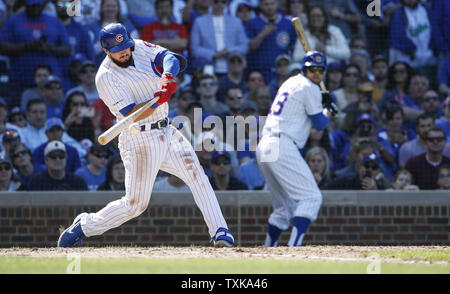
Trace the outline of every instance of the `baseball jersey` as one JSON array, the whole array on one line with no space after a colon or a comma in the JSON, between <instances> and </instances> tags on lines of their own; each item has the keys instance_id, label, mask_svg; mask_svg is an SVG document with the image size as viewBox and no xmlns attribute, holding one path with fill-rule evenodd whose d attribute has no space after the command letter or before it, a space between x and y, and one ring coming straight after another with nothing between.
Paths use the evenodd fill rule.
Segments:
<instances>
[{"instance_id":1,"label":"baseball jersey","mask_svg":"<svg viewBox=\"0 0 450 294\"><path fill-rule=\"evenodd\" d=\"M312 125L311 119L307 116L323 112L321 93L319 87L303 75L299 74L288 79L280 88L273 102L263 130L263 134L271 133L275 135L284 134L291 138L296 144L299 149L303 148L309 136Z\"/></svg>"},{"instance_id":2,"label":"baseball jersey","mask_svg":"<svg viewBox=\"0 0 450 294\"><path fill-rule=\"evenodd\" d=\"M154 93L160 91L161 83L160 81L161 73L155 64L156 55L168 49L164 48L139 39L135 39L135 49L132 53L134 65L126 68L122 68L117 65L107 56L101 64L96 75L95 81L99 96L119 121L124 117L119 111L134 103L137 105L150 100L154 98ZM142 122L152 122L163 119L167 117L169 108L168 103L164 103L155 109L152 115L142 120Z\"/></svg>"}]
</instances>

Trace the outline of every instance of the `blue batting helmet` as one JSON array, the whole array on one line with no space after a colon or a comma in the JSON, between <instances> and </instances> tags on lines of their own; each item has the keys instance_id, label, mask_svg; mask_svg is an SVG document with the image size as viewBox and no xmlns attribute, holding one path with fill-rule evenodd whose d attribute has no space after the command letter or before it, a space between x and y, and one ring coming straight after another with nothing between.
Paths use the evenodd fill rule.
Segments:
<instances>
[{"instance_id":1,"label":"blue batting helmet","mask_svg":"<svg viewBox=\"0 0 450 294\"><path fill-rule=\"evenodd\" d=\"M306 73L306 67L314 67L312 66L323 67L326 71L327 67L327 64L326 57L323 53L316 51L309 51L304 55L302 63L302 69L303 73Z\"/></svg>"},{"instance_id":2,"label":"blue batting helmet","mask_svg":"<svg viewBox=\"0 0 450 294\"><path fill-rule=\"evenodd\" d=\"M113 23L107 25L101 29L100 34L100 38L101 46L110 52L115 53L126 49L135 46L135 42L131 37L125 26L119 23Z\"/></svg>"}]
</instances>

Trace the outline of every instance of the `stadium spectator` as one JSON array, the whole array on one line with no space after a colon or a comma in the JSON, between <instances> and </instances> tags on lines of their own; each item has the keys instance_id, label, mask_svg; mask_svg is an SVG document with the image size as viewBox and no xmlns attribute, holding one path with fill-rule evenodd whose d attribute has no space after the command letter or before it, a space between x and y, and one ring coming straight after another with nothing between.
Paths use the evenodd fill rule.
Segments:
<instances>
[{"instance_id":1,"label":"stadium spectator","mask_svg":"<svg viewBox=\"0 0 450 294\"><path fill-rule=\"evenodd\" d=\"M441 107L440 109L441 103L441 101L437 91L436 91L432 89L428 89L424 94L423 98L421 102L421 109L423 109L424 113L428 114L436 119L439 119L443 114Z\"/></svg>"},{"instance_id":2,"label":"stadium spectator","mask_svg":"<svg viewBox=\"0 0 450 294\"><path fill-rule=\"evenodd\" d=\"M52 70L50 66L46 65L38 65L34 71L34 82L36 87L27 89L21 93L21 99L21 104L20 102L21 107L25 109L28 102L32 99L40 99L44 100L44 89L45 83L48 77L48 76L52 75Z\"/></svg>"},{"instance_id":3,"label":"stadium spectator","mask_svg":"<svg viewBox=\"0 0 450 294\"><path fill-rule=\"evenodd\" d=\"M327 152L325 149L319 146L315 146L308 150L305 157L305 160L310 168L313 175L319 188L325 187L331 180L331 175L329 159Z\"/></svg>"},{"instance_id":4,"label":"stadium spectator","mask_svg":"<svg viewBox=\"0 0 450 294\"><path fill-rule=\"evenodd\" d=\"M228 71L226 75L219 77L218 82L219 88L218 97L220 101L224 101L227 89L232 86L238 86L242 89L244 93L248 93L248 89L245 81L245 77L244 73L246 66L246 60L244 54L234 51L236 52L230 52L227 63L228 65Z\"/></svg>"},{"instance_id":5,"label":"stadium spectator","mask_svg":"<svg viewBox=\"0 0 450 294\"><path fill-rule=\"evenodd\" d=\"M65 146L65 150L67 157L65 166L67 172L74 172L81 167L81 162L79 154L76 148L65 142L62 139L64 135L64 126L61 120L57 118L51 118L46 121L45 128L45 133L47 140L36 148L33 152L33 156L35 165L44 168L45 162L45 149L48 144L52 141L63 141Z\"/></svg>"},{"instance_id":6,"label":"stadium spectator","mask_svg":"<svg viewBox=\"0 0 450 294\"><path fill-rule=\"evenodd\" d=\"M450 190L450 165L441 165L438 171L438 179L437 184L440 190Z\"/></svg>"},{"instance_id":7,"label":"stadium spectator","mask_svg":"<svg viewBox=\"0 0 450 294\"><path fill-rule=\"evenodd\" d=\"M431 128L435 127L435 121L433 117L426 114L421 114L416 121L416 126L415 131L418 136L414 139L407 142L402 145L399 151L399 166L403 167L408 159L421 154L427 151L426 145L427 137L427 133ZM445 156L450 157L450 143L443 150Z\"/></svg>"},{"instance_id":8,"label":"stadium spectator","mask_svg":"<svg viewBox=\"0 0 450 294\"><path fill-rule=\"evenodd\" d=\"M199 85L197 88L197 92L199 95L200 101L203 106L203 110L209 113L216 115L220 115L221 113L228 112L229 110L228 106L222 102L218 100L217 94L218 90L218 83L216 75L209 75L205 74L200 77L198 81Z\"/></svg>"},{"instance_id":9,"label":"stadium spectator","mask_svg":"<svg viewBox=\"0 0 450 294\"><path fill-rule=\"evenodd\" d=\"M268 85L270 89L271 93L271 97L275 97L276 94L279 88L289 77L289 67L291 63L292 59L289 55L281 55L276 58L275 63L275 75L269 83Z\"/></svg>"},{"instance_id":10,"label":"stadium spectator","mask_svg":"<svg viewBox=\"0 0 450 294\"><path fill-rule=\"evenodd\" d=\"M404 169L401 169L396 172L391 188L387 190L419 190L419 188L417 185L413 185L413 179L412 175L408 170Z\"/></svg>"},{"instance_id":11,"label":"stadium spectator","mask_svg":"<svg viewBox=\"0 0 450 294\"><path fill-rule=\"evenodd\" d=\"M153 191L156 192L190 192L190 188L180 179L172 174L168 174L168 176L165 176L156 181L153 187Z\"/></svg>"},{"instance_id":12,"label":"stadium spectator","mask_svg":"<svg viewBox=\"0 0 450 294\"><path fill-rule=\"evenodd\" d=\"M443 165L450 165L450 158L443 155L443 151L446 144L445 133L440 129L436 127L433 127L426 132L426 143L425 143L427 151L417 156L411 158L407 160L405 167L413 176L414 181L421 190L438 189L438 174L439 168Z\"/></svg>"},{"instance_id":13,"label":"stadium spectator","mask_svg":"<svg viewBox=\"0 0 450 294\"><path fill-rule=\"evenodd\" d=\"M73 91L68 96L66 100L62 115L62 121L64 121L64 124L67 134L73 138L80 143L83 139L88 139L91 141L95 141L95 134L94 127L92 119L95 114L95 109L88 106L87 100L85 94L80 91Z\"/></svg>"},{"instance_id":14,"label":"stadium spectator","mask_svg":"<svg viewBox=\"0 0 450 294\"><path fill-rule=\"evenodd\" d=\"M389 46L389 40L387 37L389 33L389 23L391 15L389 9L384 9L384 2L393 2L390 0L382 0L377 3L381 4L380 14L375 17L366 13L361 13L361 24L363 25L360 29L360 33L366 37L367 41L367 49L371 56L388 52ZM363 11L366 12L369 6L369 2L374 3L374 2L363 0L355 0L355 4L357 5L361 12Z\"/></svg>"},{"instance_id":15,"label":"stadium spectator","mask_svg":"<svg viewBox=\"0 0 450 294\"><path fill-rule=\"evenodd\" d=\"M250 95L258 88L264 86L265 84L264 78L260 70L249 70L246 75L246 79L245 79L248 92L245 93L246 100L248 100Z\"/></svg>"},{"instance_id":16,"label":"stadium spectator","mask_svg":"<svg viewBox=\"0 0 450 294\"><path fill-rule=\"evenodd\" d=\"M361 76L359 66L350 64L345 67L343 77L343 88L333 91L337 99L337 106L342 110L348 105L358 101L358 85L360 81Z\"/></svg>"},{"instance_id":17,"label":"stadium spectator","mask_svg":"<svg viewBox=\"0 0 450 294\"><path fill-rule=\"evenodd\" d=\"M430 18L432 29L432 33L435 35L431 38L434 41L433 48L439 54L441 63L445 58L450 58L450 24L449 20L450 10L450 2L445 0L434 0L432 4L432 8Z\"/></svg>"},{"instance_id":18,"label":"stadium spectator","mask_svg":"<svg viewBox=\"0 0 450 294\"><path fill-rule=\"evenodd\" d=\"M429 79L433 78L429 71L435 71L436 59L431 48L434 43L435 34L433 32L434 28L430 24L430 13L427 8L416 0L402 0L402 7L395 12L390 22L389 34L390 46L390 61L404 61L410 64L413 68L418 69L427 74Z\"/></svg>"},{"instance_id":19,"label":"stadium spectator","mask_svg":"<svg viewBox=\"0 0 450 294\"><path fill-rule=\"evenodd\" d=\"M122 191L125 190L125 169L120 155L114 155L108 162L106 169L106 180L96 189L101 191L109 190L107 191L118 190Z\"/></svg>"},{"instance_id":20,"label":"stadium spectator","mask_svg":"<svg viewBox=\"0 0 450 294\"><path fill-rule=\"evenodd\" d=\"M94 63L88 60L82 63L80 67L79 74L80 85L76 87L72 88L66 93L66 97L70 95L73 91L79 91L83 92L86 98L88 105L92 105L99 97L98 91L97 91L95 83L95 76L97 71Z\"/></svg>"},{"instance_id":21,"label":"stadium spectator","mask_svg":"<svg viewBox=\"0 0 450 294\"><path fill-rule=\"evenodd\" d=\"M234 86L228 88L226 94L225 102L228 106L229 107L229 111L221 114L220 117L221 117L225 127L226 124L226 116L230 116L234 117L240 114L240 111L242 106L244 102L244 98L242 89L240 87Z\"/></svg>"},{"instance_id":22,"label":"stadium spectator","mask_svg":"<svg viewBox=\"0 0 450 294\"><path fill-rule=\"evenodd\" d=\"M264 86L257 88L249 98L250 102L254 102L255 103L257 107L257 111L259 116L267 116L268 114L274 97L271 96L271 94L270 90L268 86Z\"/></svg>"},{"instance_id":23,"label":"stadium spectator","mask_svg":"<svg viewBox=\"0 0 450 294\"><path fill-rule=\"evenodd\" d=\"M28 123L26 127L20 129L22 137L22 142L32 151L41 144L47 141L45 134L46 110L46 106L44 101L40 99L32 99L27 103L26 110L26 115Z\"/></svg>"},{"instance_id":24,"label":"stadium spectator","mask_svg":"<svg viewBox=\"0 0 450 294\"><path fill-rule=\"evenodd\" d=\"M150 42L168 49L173 52L186 55L188 46L189 35L184 25L173 21L173 0L156 0L154 4L157 17L157 21L148 24L143 27L141 35L143 40Z\"/></svg>"},{"instance_id":25,"label":"stadium spectator","mask_svg":"<svg viewBox=\"0 0 450 294\"><path fill-rule=\"evenodd\" d=\"M91 107L95 109L95 114L92 120L93 121L94 129L94 130L99 133L94 134L97 136L100 135L99 129L101 132L105 131L112 126L115 119L115 116L111 113L109 109L103 101L104 100L98 99L92 103Z\"/></svg>"},{"instance_id":26,"label":"stadium spectator","mask_svg":"<svg viewBox=\"0 0 450 294\"><path fill-rule=\"evenodd\" d=\"M244 27L247 25L248 21L254 17L254 14L252 6L244 2L242 3L241 3L237 6L235 16L240 19Z\"/></svg>"},{"instance_id":27,"label":"stadium spectator","mask_svg":"<svg viewBox=\"0 0 450 294\"><path fill-rule=\"evenodd\" d=\"M170 120L178 116L186 116L186 109L189 104L190 103L196 100L196 97L194 91L191 87L187 87L183 89L180 92L179 96L175 99L176 101L176 106L175 104L173 108L171 105L170 111L168 116Z\"/></svg>"},{"instance_id":28,"label":"stadium spectator","mask_svg":"<svg viewBox=\"0 0 450 294\"><path fill-rule=\"evenodd\" d=\"M339 28L345 36L347 40L350 40L352 36L358 33L357 29L361 19L360 13L355 5L354 1L340 0L310 0L309 3L310 7L319 4L327 8L327 11L329 11L329 23Z\"/></svg>"},{"instance_id":29,"label":"stadium spectator","mask_svg":"<svg viewBox=\"0 0 450 294\"><path fill-rule=\"evenodd\" d=\"M22 108L18 107L13 107L15 108L12 108L8 115L8 123L11 124L11 127L15 127L22 128L26 126L27 124L26 116L25 112Z\"/></svg>"},{"instance_id":30,"label":"stadium spectator","mask_svg":"<svg viewBox=\"0 0 450 294\"><path fill-rule=\"evenodd\" d=\"M17 127L13 125L7 121L8 115L8 106L5 99L2 97L0 97L0 119L6 128L16 129Z\"/></svg>"},{"instance_id":31,"label":"stadium spectator","mask_svg":"<svg viewBox=\"0 0 450 294\"><path fill-rule=\"evenodd\" d=\"M231 158L230 154L226 151L214 151L211 155L211 170L213 171L213 175L210 179L210 182L214 190L248 190L248 186L230 174L231 170Z\"/></svg>"},{"instance_id":32,"label":"stadium spectator","mask_svg":"<svg viewBox=\"0 0 450 294\"><path fill-rule=\"evenodd\" d=\"M19 134L17 130L13 129L6 129L4 133L2 135L2 146L5 154L4 158L10 160L9 156L10 152L11 149L18 144L21 143L21 139Z\"/></svg>"},{"instance_id":33,"label":"stadium spectator","mask_svg":"<svg viewBox=\"0 0 450 294\"><path fill-rule=\"evenodd\" d=\"M390 100L394 99L401 103L404 99L408 92L408 86L413 73L412 69L408 63L399 61L400 62L395 62L389 67L388 74L388 82L386 90L383 94L381 99L380 108L383 108L386 103Z\"/></svg>"},{"instance_id":34,"label":"stadium spectator","mask_svg":"<svg viewBox=\"0 0 450 294\"><path fill-rule=\"evenodd\" d=\"M325 85L327 90L330 91L335 91L341 88L342 87L343 79L343 71L344 69L342 63L333 62L329 64L328 63L325 79Z\"/></svg>"},{"instance_id":35,"label":"stadium spectator","mask_svg":"<svg viewBox=\"0 0 450 294\"><path fill-rule=\"evenodd\" d=\"M63 96L63 92L61 80L57 77L53 75L47 76L44 86L44 101L46 105L46 109L47 118L57 117L61 119L64 105Z\"/></svg>"},{"instance_id":36,"label":"stadium spectator","mask_svg":"<svg viewBox=\"0 0 450 294\"><path fill-rule=\"evenodd\" d=\"M390 186L389 182L381 170L380 158L378 156L375 152L369 152L371 148L360 149L360 151L356 154L355 171L350 173L338 176L323 188L327 190L384 190Z\"/></svg>"},{"instance_id":37,"label":"stadium spectator","mask_svg":"<svg viewBox=\"0 0 450 294\"><path fill-rule=\"evenodd\" d=\"M266 83L270 82L273 77L272 69L274 68L276 57L285 54L289 54L295 44L297 37L291 21L278 12L278 0L261 0L259 3L260 13L249 21L246 26L246 33L249 40L249 51L247 56L248 66L248 70L258 69L262 74Z\"/></svg>"},{"instance_id":38,"label":"stadium spectator","mask_svg":"<svg viewBox=\"0 0 450 294\"><path fill-rule=\"evenodd\" d=\"M377 55L372 59L371 68L371 72L374 78L373 81L373 89L374 87L373 96L373 101L377 104L381 102L382 97L384 93L387 88L388 80L388 61L385 57L381 55Z\"/></svg>"},{"instance_id":39,"label":"stadium spectator","mask_svg":"<svg viewBox=\"0 0 450 294\"><path fill-rule=\"evenodd\" d=\"M44 0L26 0L25 11L17 14L9 18L3 25L0 32L3 36L0 46L0 54L9 56L12 65L9 78L11 91L10 95L11 101L10 106L20 106L20 101L15 97L20 97L22 92L26 89L33 87L34 82L33 71L28 69L34 69L41 64L46 64L50 66L54 75L58 76L62 76L62 70L60 64L60 59L70 56L71 49L67 33L62 23L55 17L42 13Z\"/></svg>"},{"instance_id":40,"label":"stadium spectator","mask_svg":"<svg viewBox=\"0 0 450 294\"><path fill-rule=\"evenodd\" d=\"M230 15L224 13L224 9L228 0L213 0L211 13L203 15L195 19L190 35L190 50L193 61L194 67L202 67L207 64L214 66L214 73L218 76L225 75L228 70L227 63L228 53L235 51L246 54L248 50L248 42L242 22L237 17Z\"/></svg>"},{"instance_id":41,"label":"stadium spectator","mask_svg":"<svg viewBox=\"0 0 450 294\"><path fill-rule=\"evenodd\" d=\"M388 134L389 130L400 130L404 131L405 139L409 141L416 138L416 133L411 128L404 126L404 115L403 110L399 103L395 100L391 100L385 107L382 111L381 115L383 126L377 129L376 134L377 140L388 140Z\"/></svg>"},{"instance_id":42,"label":"stadium spectator","mask_svg":"<svg viewBox=\"0 0 450 294\"><path fill-rule=\"evenodd\" d=\"M287 0L287 9L286 14L291 18L295 17L299 17L305 27L305 25L308 21L307 16L307 12L309 9L309 1L307 0Z\"/></svg>"},{"instance_id":43,"label":"stadium spectator","mask_svg":"<svg viewBox=\"0 0 450 294\"><path fill-rule=\"evenodd\" d=\"M120 23L124 25L132 38L135 39L140 39L140 35L138 31L131 22L122 15L122 11L123 7L120 5L119 0L101 0L100 9L98 13L100 17L99 19L92 22L88 25L89 34L94 45L94 49L96 57L95 63L98 67L106 56L106 55L101 46L99 38L99 34L101 30L101 28L110 23Z\"/></svg>"},{"instance_id":44,"label":"stadium spectator","mask_svg":"<svg viewBox=\"0 0 450 294\"><path fill-rule=\"evenodd\" d=\"M443 101L442 106L443 111L444 115L439 119L436 122L436 126L442 129L443 129L446 134L447 139L447 143L450 143L450 96Z\"/></svg>"},{"instance_id":45,"label":"stadium spectator","mask_svg":"<svg viewBox=\"0 0 450 294\"><path fill-rule=\"evenodd\" d=\"M106 167L110 154L107 148L98 144L95 144L91 146L87 156L88 160L87 164L79 168L75 171L75 175L82 177L85 181L90 191L95 191L106 179Z\"/></svg>"},{"instance_id":46,"label":"stadium spectator","mask_svg":"<svg viewBox=\"0 0 450 294\"><path fill-rule=\"evenodd\" d=\"M75 19L79 22L86 26L95 21L97 21L101 18L100 12L102 5L102 0L81 0L81 11L83 12L80 16L76 16ZM120 8L120 17L125 18L128 14L128 9L127 0L119 0Z\"/></svg>"},{"instance_id":47,"label":"stadium spectator","mask_svg":"<svg viewBox=\"0 0 450 294\"><path fill-rule=\"evenodd\" d=\"M13 166L17 171L17 174L21 183L26 187L28 186L32 177L42 171L42 167L34 163L33 156L30 150L29 150L24 143L20 143L11 148L9 155L11 159Z\"/></svg>"},{"instance_id":48,"label":"stadium spectator","mask_svg":"<svg viewBox=\"0 0 450 294\"><path fill-rule=\"evenodd\" d=\"M371 64L370 66L370 57L369 53L365 50L353 50L351 54L349 61L350 64L355 64L360 68L361 76L360 78L362 82L367 81L372 81L375 79L370 71Z\"/></svg>"},{"instance_id":49,"label":"stadium spectator","mask_svg":"<svg viewBox=\"0 0 450 294\"><path fill-rule=\"evenodd\" d=\"M68 9L72 4L73 0L56 0L54 2L58 19L62 22L67 32L69 38L69 42L72 49L72 56L78 53L82 54L89 60L94 61L95 57L93 44L86 27L75 20L73 16L71 16L67 13ZM63 72L61 76L63 87L66 91L73 87L69 74L70 63L72 62L72 57L68 57L60 60Z\"/></svg>"},{"instance_id":50,"label":"stadium spectator","mask_svg":"<svg viewBox=\"0 0 450 294\"><path fill-rule=\"evenodd\" d=\"M28 189L32 191L59 191L63 190L67 191L78 190L88 190L86 183L82 178L71 173L66 172L66 165L67 155L65 145L60 141L51 141L45 148L44 153L47 169L32 177Z\"/></svg>"},{"instance_id":51,"label":"stadium spectator","mask_svg":"<svg viewBox=\"0 0 450 294\"><path fill-rule=\"evenodd\" d=\"M186 25L188 30L189 31L190 31L193 23L197 17L207 14L211 5L212 0L187 0L186 5L183 9L182 14L182 23Z\"/></svg>"},{"instance_id":52,"label":"stadium spectator","mask_svg":"<svg viewBox=\"0 0 450 294\"><path fill-rule=\"evenodd\" d=\"M21 187L21 183L18 179L16 175L14 174L13 167L11 163L8 159L0 159L0 191L10 191L8 192L16 191Z\"/></svg>"},{"instance_id":53,"label":"stadium spectator","mask_svg":"<svg viewBox=\"0 0 450 294\"><path fill-rule=\"evenodd\" d=\"M305 35L309 42L311 50L319 51L325 54L328 62L340 62L345 61L350 58L350 49L346 39L340 28L329 23L328 15L324 7L319 5L312 5L308 11L308 24L305 28ZM296 40L293 56L294 61L301 62L305 52L299 40Z\"/></svg>"},{"instance_id":54,"label":"stadium spectator","mask_svg":"<svg viewBox=\"0 0 450 294\"><path fill-rule=\"evenodd\" d=\"M144 26L158 20L155 10L155 4L156 0L127 0L126 4L128 9L128 16L136 28L141 32Z\"/></svg>"}]
</instances>

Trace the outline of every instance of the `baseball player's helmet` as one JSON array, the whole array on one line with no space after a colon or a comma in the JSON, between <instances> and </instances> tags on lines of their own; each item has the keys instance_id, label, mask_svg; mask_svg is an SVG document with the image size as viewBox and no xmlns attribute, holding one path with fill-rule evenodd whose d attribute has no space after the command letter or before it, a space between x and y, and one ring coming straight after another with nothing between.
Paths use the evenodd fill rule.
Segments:
<instances>
[{"instance_id":1,"label":"baseball player's helmet","mask_svg":"<svg viewBox=\"0 0 450 294\"><path fill-rule=\"evenodd\" d=\"M100 38L101 46L110 52L115 53L126 49L135 46L135 42L131 37L125 26L119 23L113 23L107 25L101 29L100 34Z\"/></svg>"},{"instance_id":2,"label":"baseball player's helmet","mask_svg":"<svg viewBox=\"0 0 450 294\"><path fill-rule=\"evenodd\" d=\"M326 56L322 53L318 51L309 51L304 55L302 63L302 69L303 73L306 73L306 68L309 67L317 66L318 67L322 67L326 70L327 69L327 65Z\"/></svg>"}]
</instances>

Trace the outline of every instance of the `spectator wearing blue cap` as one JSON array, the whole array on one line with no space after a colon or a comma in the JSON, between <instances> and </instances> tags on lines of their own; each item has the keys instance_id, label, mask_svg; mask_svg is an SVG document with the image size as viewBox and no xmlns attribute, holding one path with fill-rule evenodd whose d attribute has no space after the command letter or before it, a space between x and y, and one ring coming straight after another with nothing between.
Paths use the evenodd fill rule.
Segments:
<instances>
[{"instance_id":1,"label":"spectator wearing blue cap","mask_svg":"<svg viewBox=\"0 0 450 294\"><path fill-rule=\"evenodd\" d=\"M44 0L26 0L25 11L17 14L9 18L3 25L1 29L2 41L0 44L0 53L9 56L12 65L10 73L11 94L10 92L11 101L10 106L18 106L20 102L16 97L20 97L21 93L27 88L32 87L34 83L33 70L38 64L46 64L51 67L54 75L58 76L62 76L62 69L60 63L60 58L70 57L71 49L68 36L63 24L55 17L43 13L44 4Z\"/></svg>"},{"instance_id":2,"label":"spectator wearing blue cap","mask_svg":"<svg viewBox=\"0 0 450 294\"><path fill-rule=\"evenodd\" d=\"M28 102L32 99L40 99L45 100L44 93L44 87L47 79L53 72L50 66L45 64L35 66L34 73L34 83L35 87L29 88L22 92L20 105L24 110Z\"/></svg>"},{"instance_id":3,"label":"spectator wearing blue cap","mask_svg":"<svg viewBox=\"0 0 450 294\"><path fill-rule=\"evenodd\" d=\"M37 147L33 152L33 157L36 165L41 167L45 167L45 158L44 153L45 149L49 142L56 140L60 142L63 137L64 131L64 126L60 118L51 118L46 121L45 134L48 140ZM67 172L74 172L81 167L81 163L79 155L77 149L66 143L63 143L65 147L65 151L67 156L66 169Z\"/></svg>"},{"instance_id":4,"label":"spectator wearing blue cap","mask_svg":"<svg viewBox=\"0 0 450 294\"><path fill-rule=\"evenodd\" d=\"M20 108L22 107L17 107L12 108L8 115L8 123L9 123L14 126L20 128L26 127L27 123L26 116L24 109Z\"/></svg>"},{"instance_id":5,"label":"spectator wearing blue cap","mask_svg":"<svg viewBox=\"0 0 450 294\"><path fill-rule=\"evenodd\" d=\"M211 155L211 169L213 172L213 176L209 179L213 189L216 190L248 190L247 185L231 175L231 158L230 154L226 151L214 151Z\"/></svg>"}]
</instances>

